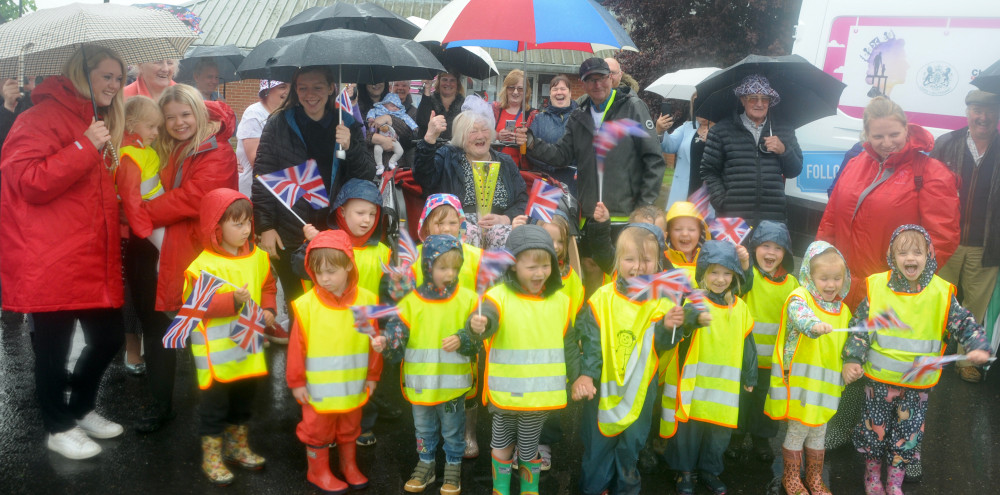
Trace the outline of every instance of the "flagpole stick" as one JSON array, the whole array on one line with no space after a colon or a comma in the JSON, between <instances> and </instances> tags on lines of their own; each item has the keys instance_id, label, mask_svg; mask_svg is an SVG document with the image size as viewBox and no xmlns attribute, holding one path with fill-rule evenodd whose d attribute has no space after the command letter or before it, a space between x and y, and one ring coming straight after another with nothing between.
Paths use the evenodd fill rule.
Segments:
<instances>
[{"instance_id":1,"label":"flagpole stick","mask_svg":"<svg viewBox=\"0 0 1000 495\"><path fill-rule=\"evenodd\" d=\"M603 177L604 173L599 171L598 174L598 179L599 197L598 202L603 202Z\"/></svg>"},{"instance_id":2,"label":"flagpole stick","mask_svg":"<svg viewBox=\"0 0 1000 495\"><path fill-rule=\"evenodd\" d=\"M342 66L338 66L338 85L337 87L342 95L344 89L342 85ZM336 157L338 160L346 158L346 154L338 143L336 147ZM338 110L338 126L342 125L343 121L343 108L339 105L337 105L335 99L335 106Z\"/></svg>"},{"instance_id":3,"label":"flagpole stick","mask_svg":"<svg viewBox=\"0 0 1000 495\"><path fill-rule=\"evenodd\" d=\"M284 203L284 202L275 192L271 190L261 178L260 176L256 176L257 180L261 182L270 193L283 205L285 205L289 212L303 224L303 226L309 224L301 218L298 214L293 211L291 207Z\"/></svg>"}]
</instances>

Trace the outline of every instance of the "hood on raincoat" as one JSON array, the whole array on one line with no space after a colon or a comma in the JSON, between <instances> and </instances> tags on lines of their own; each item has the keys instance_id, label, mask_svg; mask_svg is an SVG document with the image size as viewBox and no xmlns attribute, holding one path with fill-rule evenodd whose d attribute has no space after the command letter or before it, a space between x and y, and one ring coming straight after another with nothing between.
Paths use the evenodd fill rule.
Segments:
<instances>
[{"instance_id":1,"label":"hood on raincoat","mask_svg":"<svg viewBox=\"0 0 1000 495\"><path fill-rule=\"evenodd\" d=\"M741 286L745 284L744 273L737 254L735 245L727 241L708 240L703 244L697 260L696 271L696 281L701 282L709 266L715 264L719 265L734 272L733 282L728 289L732 291L737 283Z\"/></svg>"},{"instance_id":2,"label":"hood on raincoat","mask_svg":"<svg viewBox=\"0 0 1000 495\"><path fill-rule=\"evenodd\" d=\"M351 241L346 232L339 230L328 230L321 232L309 242L306 250L305 269L313 283L315 291L329 298L333 298L338 301L353 301L357 290L358 273ZM318 284L315 274L310 266L309 258L314 250L321 248L331 248L343 252L350 260L352 268L348 276L347 287L342 295L338 298L324 289Z\"/></svg>"},{"instance_id":3,"label":"hood on raincoat","mask_svg":"<svg viewBox=\"0 0 1000 495\"><path fill-rule=\"evenodd\" d=\"M697 219L701 225L701 239L699 246L703 245L705 241L711 239L710 231L706 222L699 212L694 204L686 201L678 201L671 206L666 215L666 219L667 231L669 232L671 222L675 219L683 217L689 217ZM666 242L667 248L671 251L676 251L681 258L684 256L672 248L668 234L666 238Z\"/></svg>"},{"instance_id":4,"label":"hood on raincoat","mask_svg":"<svg viewBox=\"0 0 1000 495\"><path fill-rule=\"evenodd\" d=\"M887 254L887 262L891 272L888 284L891 289L897 292L914 293L910 286L909 282L896 265L892 254L893 246L898 236L903 232L909 230L914 230L920 232L923 236L927 245L926 264L917 281L919 287L918 292L927 286L938 269L933 246L928 232L921 226L913 224L904 224L897 228L893 233L891 237Z\"/></svg>"},{"instance_id":5,"label":"hood on raincoat","mask_svg":"<svg viewBox=\"0 0 1000 495\"><path fill-rule=\"evenodd\" d=\"M672 269L673 265L666 256L666 242L664 232L658 227L656 225L642 222L634 222L627 224L626 228L633 227L640 228L648 231L653 234L657 241L659 249L659 266L660 270Z\"/></svg>"},{"instance_id":6,"label":"hood on raincoat","mask_svg":"<svg viewBox=\"0 0 1000 495\"><path fill-rule=\"evenodd\" d=\"M421 268L423 275L424 285L433 288L434 282L433 283L432 269L434 262L444 253L451 250L457 250L461 256L463 254L461 241L450 235L432 235L427 237L422 246L421 259ZM458 280L457 277L446 289L449 293L457 284Z\"/></svg>"},{"instance_id":7,"label":"hood on raincoat","mask_svg":"<svg viewBox=\"0 0 1000 495\"><path fill-rule=\"evenodd\" d=\"M828 251L836 253L844 262L845 274L842 287L836 299L832 303L837 305L844 300L850 290L851 284L850 272L847 268L846 260L840 252L830 243L823 241L815 241L809 245L803 258L800 270L799 281L801 286L805 287L814 298L816 302L826 309L837 309L825 307L831 303L827 303L817 289L812 278L810 264L813 258Z\"/></svg>"},{"instance_id":8,"label":"hood on raincoat","mask_svg":"<svg viewBox=\"0 0 1000 495\"><path fill-rule=\"evenodd\" d=\"M370 181L353 178L343 184L332 205L327 221L329 228L334 229L339 229L345 232L351 240L355 248L365 245L373 237L377 242L381 237L381 198L377 186ZM356 236L348 230L341 207L352 199L360 199L376 205L376 218L368 232L361 236Z\"/></svg>"},{"instance_id":9,"label":"hood on raincoat","mask_svg":"<svg viewBox=\"0 0 1000 495\"><path fill-rule=\"evenodd\" d=\"M234 135L236 127L236 116L232 108L222 101L204 101L208 112L208 120L220 123L220 128L215 136L221 146L223 142L227 141Z\"/></svg>"},{"instance_id":10,"label":"hood on raincoat","mask_svg":"<svg viewBox=\"0 0 1000 495\"><path fill-rule=\"evenodd\" d=\"M933 150L935 142L933 134L921 126L910 123L907 126L907 139L906 143L902 149L889 155L885 161L895 168L913 163L911 158L917 153L929 153ZM882 162L879 156L867 141L863 143L864 150L877 162Z\"/></svg>"},{"instance_id":11,"label":"hood on raincoat","mask_svg":"<svg viewBox=\"0 0 1000 495\"><path fill-rule=\"evenodd\" d=\"M406 113L405 108L398 96L391 92L382 97L381 101L374 104L373 108L366 114L366 119L373 119L385 115L389 115L397 118L403 121L406 125L412 129L417 129L417 125L413 119ZM397 111L391 111L384 105L391 104L396 105Z\"/></svg>"},{"instance_id":12,"label":"hood on raincoat","mask_svg":"<svg viewBox=\"0 0 1000 495\"><path fill-rule=\"evenodd\" d=\"M541 249L550 253L552 269L543 289L543 296L547 297L562 288L562 281L557 256L551 236L540 226L527 224L519 226L511 231L504 247L516 257L521 253L530 249ZM508 283L513 283L518 290L522 289L516 278L513 264L507 271L506 276Z\"/></svg>"},{"instance_id":13,"label":"hood on raincoat","mask_svg":"<svg viewBox=\"0 0 1000 495\"><path fill-rule=\"evenodd\" d=\"M759 246L768 241L773 242L784 249L784 255L780 266L784 269L786 273L791 274L794 268L794 258L792 252L790 234L788 228L784 223L770 220L762 220L757 227L753 229L748 239L747 244L748 250L754 265L760 268L756 257L756 250Z\"/></svg>"},{"instance_id":14,"label":"hood on raincoat","mask_svg":"<svg viewBox=\"0 0 1000 495\"><path fill-rule=\"evenodd\" d=\"M428 196L421 213L418 223L418 237L423 242L428 235L423 228L425 220L433 210L441 206L451 206L457 211L460 223L460 229L464 230L466 227L466 217L461 202L457 196L445 193L438 193Z\"/></svg>"},{"instance_id":15,"label":"hood on raincoat","mask_svg":"<svg viewBox=\"0 0 1000 495\"><path fill-rule=\"evenodd\" d=\"M203 196L200 207L199 220L200 231L199 232L204 249L210 250L218 254L229 256L228 252L221 246L221 229L220 222L226 210L236 201L241 200L251 201L247 197L238 191L227 188L219 188L211 191ZM239 249L237 255L246 255L252 250L249 238ZM253 239L252 216L250 217L251 231L250 238Z\"/></svg>"}]
</instances>

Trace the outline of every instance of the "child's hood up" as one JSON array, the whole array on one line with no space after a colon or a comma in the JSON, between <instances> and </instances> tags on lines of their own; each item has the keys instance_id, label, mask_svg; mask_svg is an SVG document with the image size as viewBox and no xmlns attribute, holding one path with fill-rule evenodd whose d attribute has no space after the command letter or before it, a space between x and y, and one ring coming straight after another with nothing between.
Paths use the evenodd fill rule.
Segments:
<instances>
[{"instance_id":1,"label":"child's hood up","mask_svg":"<svg viewBox=\"0 0 1000 495\"><path fill-rule=\"evenodd\" d=\"M697 261L696 270L696 280L701 282L710 265L719 265L734 272L733 283L738 283L742 285L745 283L743 270L737 254L735 245L727 241L709 240L704 243ZM730 285L730 291L734 287Z\"/></svg>"},{"instance_id":2,"label":"child's hood up","mask_svg":"<svg viewBox=\"0 0 1000 495\"><path fill-rule=\"evenodd\" d=\"M328 226L332 229L339 229L345 231L356 248L364 245L373 237L377 242L381 237L381 198L377 186L370 181L353 178L343 184L333 203L327 220ZM362 236L355 236L348 230L341 208L351 199L360 199L376 205L376 219L371 229Z\"/></svg>"},{"instance_id":3,"label":"child's hood up","mask_svg":"<svg viewBox=\"0 0 1000 495\"><path fill-rule=\"evenodd\" d=\"M753 230L747 243L747 247L753 264L759 267L756 256L756 249L765 242L773 242L779 246L784 250L784 254L781 264L786 273L792 273L794 266L794 259L792 253L790 234L787 227L784 223L768 220L763 220Z\"/></svg>"},{"instance_id":4,"label":"child's hood up","mask_svg":"<svg viewBox=\"0 0 1000 495\"><path fill-rule=\"evenodd\" d=\"M351 244L351 240L345 232L340 230L328 230L321 232L309 242L306 249L305 270L316 287L320 288L316 280L316 276L310 265L309 260L312 253L315 249L324 248L331 248L343 252L350 260L352 267L348 276L348 288L352 289L357 286L358 278L358 272L355 260L353 248Z\"/></svg>"},{"instance_id":5,"label":"child's hood up","mask_svg":"<svg viewBox=\"0 0 1000 495\"><path fill-rule=\"evenodd\" d=\"M424 283L433 285L433 279L432 270L434 262L443 254L451 250L457 250L460 256L463 254L461 242L456 238L450 235L429 235L424 242L421 253L421 267ZM453 284L457 282L457 277Z\"/></svg>"},{"instance_id":6,"label":"child's hood up","mask_svg":"<svg viewBox=\"0 0 1000 495\"><path fill-rule=\"evenodd\" d=\"M908 293L913 292L910 288L910 284L895 263L893 253L893 247L899 235L905 231L910 230L918 231L924 237L926 244L926 263L924 268L917 281L921 290L928 285L938 269L932 242L928 232L921 226L913 224L904 224L897 228L892 234L887 253L887 262L890 269L890 274L889 287L895 291Z\"/></svg>"},{"instance_id":7,"label":"child's hood up","mask_svg":"<svg viewBox=\"0 0 1000 495\"><path fill-rule=\"evenodd\" d=\"M815 257L828 251L832 251L838 255L844 263L845 271L845 275L842 288L836 299L837 302L842 301L847 295L850 290L851 284L851 277L844 257L834 246L824 241L815 241L809 245L803 258L799 278L800 285L804 286L813 296L817 302L823 301L822 296L816 287L811 275L811 260Z\"/></svg>"},{"instance_id":8,"label":"child's hood up","mask_svg":"<svg viewBox=\"0 0 1000 495\"><path fill-rule=\"evenodd\" d=\"M466 217L461 202L457 196L445 193L435 193L427 197L418 222L418 236L422 242L429 234L424 231L424 225L427 218L434 209L443 206L450 206L456 210L460 223L460 229L466 229Z\"/></svg>"},{"instance_id":9,"label":"child's hood up","mask_svg":"<svg viewBox=\"0 0 1000 495\"><path fill-rule=\"evenodd\" d=\"M508 237L505 248L516 257L521 253L530 249L543 249L550 255L552 269L543 289L543 296L547 297L562 288L562 281L557 256L551 236L542 227L535 225L522 225L512 230ZM513 282L519 289L521 285L517 282L514 268L512 265L508 270L506 275L508 282Z\"/></svg>"},{"instance_id":10,"label":"child's hood up","mask_svg":"<svg viewBox=\"0 0 1000 495\"><path fill-rule=\"evenodd\" d=\"M204 249L210 250L219 254L227 254L221 246L221 229L220 222L226 210L235 202L239 200L251 201L240 192L229 188L219 188L209 192L202 198L199 217L200 227L199 232ZM239 255L247 254L251 248L249 239L239 250ZM253 235L252 224L252 216L247 220L251 222L251 239Z\"/></svg>"}]
</instances>

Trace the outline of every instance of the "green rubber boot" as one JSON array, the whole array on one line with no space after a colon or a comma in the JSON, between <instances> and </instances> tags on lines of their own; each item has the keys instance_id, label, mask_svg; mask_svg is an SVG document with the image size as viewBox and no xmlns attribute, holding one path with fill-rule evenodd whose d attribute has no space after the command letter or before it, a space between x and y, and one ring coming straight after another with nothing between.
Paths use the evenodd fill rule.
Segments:
<instances>
[{"instance_id":1,"label":"green rubber boot","mask_svg":"<svg viewBox=\"0 0 1000 495\"><path fill-rule=\"evenodd\" d=\"M520 495L539 495L539 483L542 460L536 459L528 462L521 462L519 467L520 487Z\"/></svg>"},{"instance_id":2,"label":"green rubber boot","mask_svg":"<svg viewBox=\"0 0 1000 495\"><path fill-rule=\"evenodd\" d=\"M492 495L510 495L511 467L512 460L505 461L498 459L495 455L491 455L492 459L492 468L493 486Z\"/></svg>"}]
</instances>

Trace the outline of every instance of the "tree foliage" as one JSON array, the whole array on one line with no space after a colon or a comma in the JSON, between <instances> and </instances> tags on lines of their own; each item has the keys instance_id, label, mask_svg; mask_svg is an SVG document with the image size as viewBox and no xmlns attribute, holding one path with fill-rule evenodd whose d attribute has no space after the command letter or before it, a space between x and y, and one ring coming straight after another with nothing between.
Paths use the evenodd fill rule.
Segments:
<instances>
[{"instance_id":1,"label":"tree foliage","mask_svg":"<svg viewBox=\"0 0 1000 495\"><path fill-rule=\"evenodd\" d=\"M18 18L19 12L19 7L22 3L17 0L0 0L0 23L1 23ZM36 8L34 0L23 0L23 5L24 12L28 12L36 10Z\"/></svg>"},{"instance_id":2,"label":"tree foliage","mask_svg":"<svg viewBox=\"0 0 1000 495\"><path fill-rule=\"evenodd\" d=\"M707 66L726 67L750 54L769 55L783 55L791 52L794 30L802 0L604 0L604 4L627 30L639 49L639 53L624 51L617 56L627 72L644 88L663 74L681 69ZM640 93L649 104L656 104L660 97L647 93Z\"/></svg>"}]
</instances>

